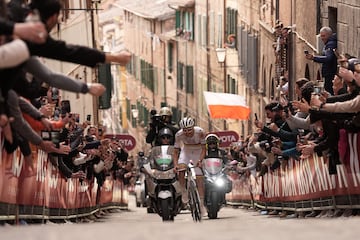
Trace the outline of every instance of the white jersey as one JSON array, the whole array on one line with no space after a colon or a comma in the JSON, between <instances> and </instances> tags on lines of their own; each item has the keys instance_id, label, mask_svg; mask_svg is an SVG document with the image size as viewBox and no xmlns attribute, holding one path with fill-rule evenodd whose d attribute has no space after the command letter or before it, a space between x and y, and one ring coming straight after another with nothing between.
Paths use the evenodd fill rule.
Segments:
<instances>
[{"instance_id":1,"label":"white jersey","mask_svg":"<svg viewBox=\"0 0 360 240\"><path fill-rule=\"evenodd\" d=\"M188 165L190 160L193 160L193 164L196 165L200 157L203 147L205 144L205 133L203 129L201 127L195 126L194 129L194 133L192 137L187 137L184 133L182 129L178 131L175 135L175 140L174 147L177 148L181 149L179 159L177 163L182 164L180 163ZM197 174L199 174L199 171L196 171Z\"/></svg>"}]
</instances>

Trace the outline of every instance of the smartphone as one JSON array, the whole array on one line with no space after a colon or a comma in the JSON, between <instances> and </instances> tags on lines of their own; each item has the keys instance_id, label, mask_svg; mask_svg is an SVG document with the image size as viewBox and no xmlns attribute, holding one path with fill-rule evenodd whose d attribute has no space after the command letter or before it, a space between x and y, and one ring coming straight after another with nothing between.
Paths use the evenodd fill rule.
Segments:
<instances>
[{"instance_id":1,"label":"smartphone","mask_svg":"<svg viewBox=\"0 0 360 240\"><path fill-rule=\"evenodd\" d=\"M68 100L62 100L61 103L61 114L64 115L67 113L70 113L71 112L70 101Z\"/></svg>"},{"instance_id":2,"label":"smartphone","mask_svg":"<svg viewBox=\"0 0 360 240\"><path fill-rule=\"evenodd\" d=\"M309 54L309 51L308 50L304 50L304 54L307 54L305 55Z\"/></svg>"},{"instance_id":3,"label":"smartphone","mask_svg":"<svg viewBox=\"0 0 360 240\"><path fill-rule=\"evenodd\" d=\"M257 113L253 114L255 115L255 120L259 120L258 119Z\"/></svg>"},{"instance_id":4,"label":"smartphone","mask_svg":"<svg viewBox=\"0 0 360 240\"><path fill-rule=\"evenodd\" d=\"M333 51L337 59L341 59L341 57L337 50L338 49L333 49Z\"/></svg>"},{"instance_id":5,"label":"smartphone","mask_svg":"<svg viewBox=\"0 0 360 240\"><path fill-rule=\"evenodd\" d=\"M91 115L89 113L86 118L86 121L90 122L91 120Z\"/></svg>"}]
</instances>

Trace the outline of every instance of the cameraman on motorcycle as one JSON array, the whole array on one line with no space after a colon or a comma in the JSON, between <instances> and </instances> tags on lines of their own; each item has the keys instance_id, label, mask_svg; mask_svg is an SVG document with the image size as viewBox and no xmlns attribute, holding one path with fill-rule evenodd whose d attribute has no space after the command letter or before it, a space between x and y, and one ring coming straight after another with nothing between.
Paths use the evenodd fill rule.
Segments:
<instances>
[{"instance_id":1,"label":"cameraman on motorcycle","mask_svg":"<svg viewBox=\"0 0 360 240\"><path fill-rule=\"evenodd\" d=\"M148 133L146 137L146 143L148 143L152 145L153 146L158 146L162 145L159 137L159 133L161 129L166 128L170 129L172 132L173 137L179 129L173 121L172 123L172 112L170 108L168 107L162 107L159 112L159 114L156 114L156 111L152 111L152 116L151 118L152 120L150 124L150 128ZM170 145L171 145L175 144L174 143L173 139Z\"/></svg>"}]
</instances>

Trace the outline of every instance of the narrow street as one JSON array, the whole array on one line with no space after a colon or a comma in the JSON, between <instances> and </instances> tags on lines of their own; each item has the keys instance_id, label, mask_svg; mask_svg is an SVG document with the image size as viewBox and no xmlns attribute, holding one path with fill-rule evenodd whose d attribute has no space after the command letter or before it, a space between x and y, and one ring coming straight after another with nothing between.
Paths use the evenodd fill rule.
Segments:
<instances>
[{"instance_id":1,"label":"narrow street","mask_svg":"<svg viewBox=\"0 0 360 240\"><path fill-rule=\"evenodd\" d=\"M259 214L259 212L242 209L237 209L230 207L223 208L219 213L219 219L213 220L209 220L206 216L201 223L193 223L190 212L186 211L181 212L175 219L174 223L163 223L160 217L156 214L150 214L146 213L146 208L135 208L135 201L131 195L130 202L129 211L121 211L114 213L109 213L102 218L90 223L64 224L54 224L50 223L42 225L13 226L7 225L0 228L2 240L12 239L11 240L25 239L29 240L88 239L132 239L136 240L143 239L150 239L154 240L163 239L184 239L185 236L191 239L288 239L296 240L311 239L357 239L360 232L358 228L360 218L358 216L346 218L282 219Z\"/></svg>"}]
</instances>

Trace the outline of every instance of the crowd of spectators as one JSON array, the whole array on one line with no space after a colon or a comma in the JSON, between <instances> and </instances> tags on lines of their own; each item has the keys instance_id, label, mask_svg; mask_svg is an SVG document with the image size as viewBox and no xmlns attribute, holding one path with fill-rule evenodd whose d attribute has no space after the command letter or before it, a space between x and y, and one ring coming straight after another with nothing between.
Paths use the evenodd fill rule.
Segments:
<instances>
[{"instance_id":1,"label":"crowd of spectators","mask_svg":"<svg viewBox=\"0 0 360 240\"><path fill-rule=\"evenodd\" d=\"M133 163L128 160L128 154L125 148L117 138L110 139L104 138L101 126L93 126L89 120L80 122L79 114L71 111L70 101L61 99L61 90L91 95L95 97L101 96L106 90L102 84L96 83L86 83L53 71L45 66L38 58L43 57L75 63L90 67L95 67L100 64L114 62L124 66L130 61L131 55L125 51L117 53L107 53L91 48L79 45L69 44L63 41L52 38L50 32L57 25L62 5L61 0L34 0L30 1L14 0L8 1L0 0L0 124L1 132L4 139L4 148L6 152L12 153L19 148L25 160L25 168L28 174L34 174L34 157L33 146L47 153L52 164L58 168L64 178L77 178L81 181L87 179L91 181L96 179L100 188L106 176L111 175L116 179L123 179L126 183L131 177Z\"/></svg>"},{"instance_id":2,"label":"crowd of spectators","mask_svg":"<svg viewBox=\"0 0 360 240\"><path fill-rule=\"evenodd\" d=\"M265 106L266 123L257 119L253 122L257 130L243 142L234 143L230 151L232 158L239 162L238 171L247 172L256 179L279 168L287 166L289 158L299 162L310 157L315 154L324 158L330 175L337 174L337 165L346 164L351 146L347 139L347 133L358 133L360 129L359 113L360 109L359 99L360 79L360 60L354 57L347 59L344 55L338 59L338 68L332 80L332 93L325 90L323 82L314 82L304 78L298 79L295 83L295 90L297 100L288 101L287 90L284 86L287 81L282 80L278 90L283 91L282 98L273 101ZM349 216L356 213L356 210L331 209L333 210L315 211L304 213L292 213L285 211L276 211L266 213L283 217Z\"/></svg>"}]
</instances>

